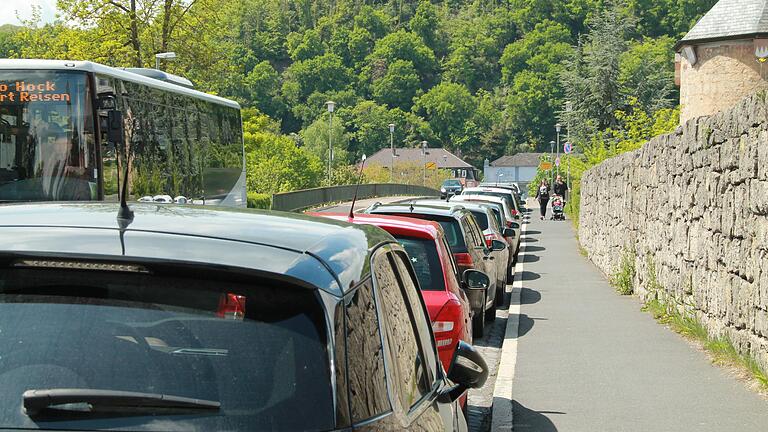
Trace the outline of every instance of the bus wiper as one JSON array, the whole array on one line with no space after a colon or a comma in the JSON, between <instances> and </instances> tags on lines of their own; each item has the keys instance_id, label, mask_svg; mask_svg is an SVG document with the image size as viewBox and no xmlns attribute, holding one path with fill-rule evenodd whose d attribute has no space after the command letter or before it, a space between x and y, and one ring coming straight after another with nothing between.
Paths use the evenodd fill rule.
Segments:
<instances>
[{"instance_id":1,"label":"bus wiper","mask_svg":"<svg viewBox=\"0 0 768 432\"><path fill-rule=\"evenodd\" d=\"M28 416L34 416L47 409L59 409L90 412L104 412L141 411L160 412L181 410L186 411L219 411L221 404L217 401L203 400L170 395L112 390L80 389L36 389L23 392L23 405Z\"/></svg>"}]
</instances>

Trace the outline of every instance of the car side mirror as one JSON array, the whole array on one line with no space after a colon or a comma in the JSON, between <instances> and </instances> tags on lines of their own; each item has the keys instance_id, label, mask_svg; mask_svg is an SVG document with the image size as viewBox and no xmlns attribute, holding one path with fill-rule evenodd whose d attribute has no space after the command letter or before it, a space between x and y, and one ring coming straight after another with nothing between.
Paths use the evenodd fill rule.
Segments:
<instances>
[{"instance_id":1,"label":"car side mirror","mask_svg":"<svg viewBox=\"0 0 768 432\"><path fill-rule=\"evenodd\" d=\"M512 228L515 229L520 229L520 224L516 222L512 222Z\"/></svg>"},{"instance_id":2,"label":"car side mirror","mask_svg":"<svg viewBox=\"0 0 768 432\"><path fill-rule=\"evenodd\" d=\"M493 240L491 243L491 250L494 251L502 251L506 249L508 245L504 242L497 240Z\"/></svg>"},{"instance_id":3,"label":"car side mirror","mask_svg":"<svg viewBox=\"0 0 768 432\"><path fill-rule=\"evenodd\" d=\"M515 230L512 228L504 228L503 233L502 233L504 237L510 238L514 238L515 236Z\"/></svg>"},{"instance_id":4,"label":"car side mirror","mask_svg":"<svg viewBox=\"0 0 768 432\"><path fill-rule=\"evenodd\" d=\"M485 383L489 374L489 370L486 362L480 353L471 345L463 341L459 341L450 365L447 376L449 380L456 384L446 393L451 401L458 399L467 389L473 389L482 387Z\"/></svg>"},{"instance_id":5,"label":"car side mirror","mask_svg":"<svg viewBox=\"0 0 768 432\"><path fill-rule=\"evenodd\" d=\"M478 270L468 269L463 273L462 278L462 284L465 289L474 290L486 290L490 284L490 280L488 276L484 273Z\"/></svg>"}]
</instances>

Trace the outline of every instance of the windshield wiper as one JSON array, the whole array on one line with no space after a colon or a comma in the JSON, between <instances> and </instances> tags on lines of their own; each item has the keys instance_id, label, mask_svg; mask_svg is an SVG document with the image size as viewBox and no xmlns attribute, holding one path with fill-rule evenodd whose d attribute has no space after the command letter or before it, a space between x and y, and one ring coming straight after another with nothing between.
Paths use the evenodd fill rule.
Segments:
<instances>
[{"instance_id":1,"label":"windshield wiper","mask_svg":"<svg viewBox=\"0 0 768 432\"><path fill-rule=\"evenodd\" d=\"M221 404L217 401L203 400L170 395L112 390L80 389L36 389L23 392L23 405L28 416L34 416L47 409L67 409L66 404L88 405L88 412L149 411L156 411L160 412L180 410L193 411L204 410L219 411ZM75 407L74 411L84 411Z\"/></svg>"}]
</instances>

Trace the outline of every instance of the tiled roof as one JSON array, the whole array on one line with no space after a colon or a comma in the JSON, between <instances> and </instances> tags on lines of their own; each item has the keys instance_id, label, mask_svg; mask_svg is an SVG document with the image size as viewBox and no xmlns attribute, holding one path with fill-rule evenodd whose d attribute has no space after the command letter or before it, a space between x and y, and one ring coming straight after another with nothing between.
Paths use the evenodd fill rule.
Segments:
<instances>
[{"instance_id":1,"label":"tiled roof","mask_svg":"<svg viewBox=\"0 0 768 432\"><path fill-rule=\"evenodd\" d=\"M764 33L768 33L768 0L720 0L711 10L700 19L697 23L685 36L678 45L692 41L726 39Z\"/></svg>"},{"instance_id":2,"label":"tiled roof","mask_svg":"<svg viewBox=\"0 0 768 432\"><path fill-rule=\"evenodd\" d=\"M422 150L419 148L397 148L396 151L395 165L411 163L421 164L425 162L435 162L439 169L446 168L473 168L472 166L452 153L442 148L428 148L426 156L422 155ZM392 162L392 153L390 148L385 148L370 156L366 161L366 165L378 165L389 168Z\"/></svg>"},{"instance_id":3,"label":"tiled roof","mask_svg":"<svg viewBox=\"0 0 768 432\"><path fill-rule=\"evenodd\" d=\"M533 167L538 166L543 153L520 153L510 156L504 156L490 163L490 165L494 167L509 167L520 166Z\"/></svg>"}]
</instances>

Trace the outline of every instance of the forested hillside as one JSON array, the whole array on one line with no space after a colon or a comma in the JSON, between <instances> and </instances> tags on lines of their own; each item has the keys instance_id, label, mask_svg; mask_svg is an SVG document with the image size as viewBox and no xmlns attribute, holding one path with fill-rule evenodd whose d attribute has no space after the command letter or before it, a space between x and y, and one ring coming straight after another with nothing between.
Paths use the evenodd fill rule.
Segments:
<instances>
[{"instance_id":1,"label":"forested hillside","mask_svg":"<svg viewBox=\"0 0 768 432\"><path fill-rule=\"evenodd\" d=\"M425 139L431 147L446 147L480 167L483 160L521 151L548 150L558 120L569 124L577 143L596 139L604 130L627 131L644 118L653 120L659 111L677 105L672 46L716 0L527 0L487 1L239 0L59 0L60 20L44 26L34 19L21 28L0 28L0 55L9 57L87 59L115 66L154 67L154 53L175 50L179 59L161 64L163 69L191 78L200 89L236 99L251 110L246 111L248 161L262 172L269 168L275 180L250 184L252 191L269 192L320 184L327 154L328 122L325 100L337 101L333 132L340 177L335 182L344 182L345 166L389 144L388 123L395 123L396 144L412 146ZM562 114L565 100L574 101L574 111L566 117Z\"/></svg>"}]
</instances>

